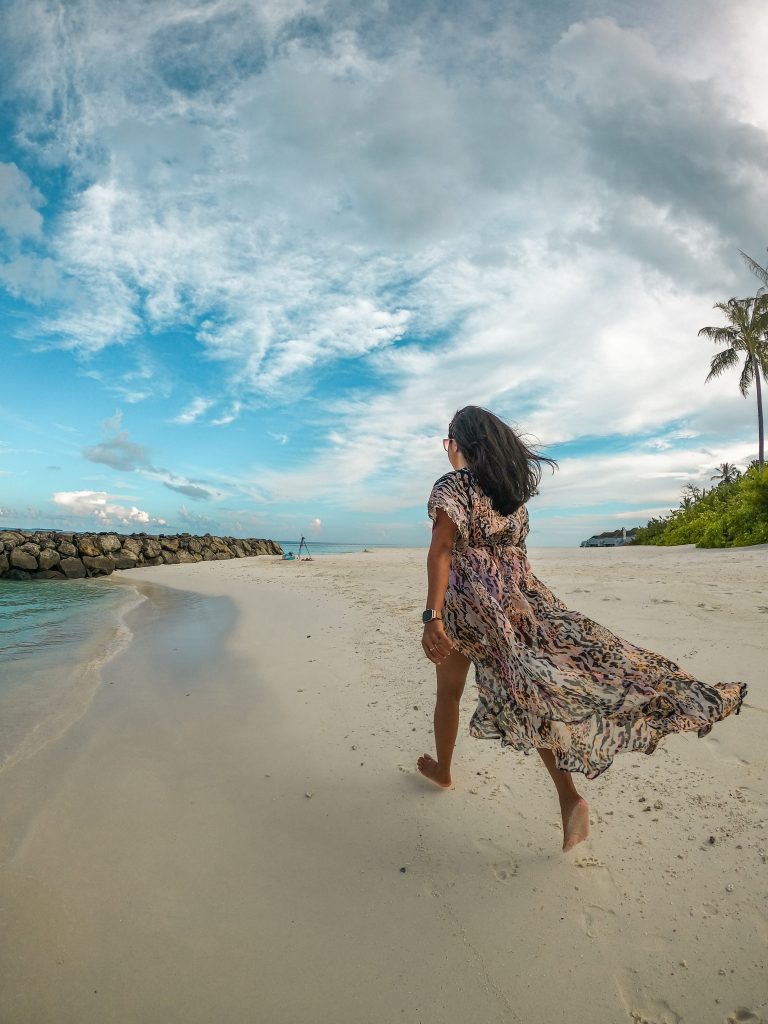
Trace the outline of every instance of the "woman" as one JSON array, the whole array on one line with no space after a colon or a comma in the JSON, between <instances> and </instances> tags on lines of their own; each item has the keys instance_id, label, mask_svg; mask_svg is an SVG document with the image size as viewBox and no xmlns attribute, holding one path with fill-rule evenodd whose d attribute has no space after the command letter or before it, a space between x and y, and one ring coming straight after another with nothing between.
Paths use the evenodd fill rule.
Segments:
<instances>
[{"instance_id":1,"label":"woman","mask_svg":"<svg viewBox=\"0 0 768 1024\"><path fill-rule=\"evenodd\" d=\"M427 510L434 523L428 559L428 592L422 644L427 657L436 665L437 693L434 720L436 759L425 753L418 761L419 772L441 787L452 786L450 768L458 728L459 704L471 662L475 668L480 699L470 724L471 736L496 739L518 750L537 750L555 783L562 813L564 851L570 850L589 835L589 806L573 784L573 773L580 772L592 780L608 768L617 752L637 750L650 754L668 733L691 731L705 736L716 722L739 711L747 689L743 682L704 684L662 656L629 643L575 610L568 609L531 571L524 544L529 528L526 502L536 491L543 462L556 463L529 450L509 426L482 407L468 406L456 412L444 443L453 470L434 483Z\"/></svg>"}]
</instances>

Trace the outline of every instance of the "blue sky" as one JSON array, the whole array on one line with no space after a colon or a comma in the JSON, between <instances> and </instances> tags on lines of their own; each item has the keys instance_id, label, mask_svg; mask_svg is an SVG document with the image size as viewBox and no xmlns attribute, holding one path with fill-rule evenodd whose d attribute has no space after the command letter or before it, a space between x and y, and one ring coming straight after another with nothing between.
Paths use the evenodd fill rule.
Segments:
<instances>
[{"instance_id":1,"label":"blue sky","mask_svg":"<svg viewBox=\"0 0 768 1024\"><path fill-rule=\"evenodd\" d=\"M597 531L637 525L677 504L684 483L706 484L723 460L743 467L757 454L755 398L739 396L736 375L704 385L715 347L696 332L719 320L714 301L753 293L757 285L738 259L738 248L765 262L768 198L768 24L762 0L560 4L486 3L183 2L7 0L0 16L0 524L79 529L182 531L397 544L427 543L426 499L433 480L448 468L440 441L453 410L469 402L492 408L560 464L530 503L531 546L572 545Z\"/></svg>"}]
</instances>

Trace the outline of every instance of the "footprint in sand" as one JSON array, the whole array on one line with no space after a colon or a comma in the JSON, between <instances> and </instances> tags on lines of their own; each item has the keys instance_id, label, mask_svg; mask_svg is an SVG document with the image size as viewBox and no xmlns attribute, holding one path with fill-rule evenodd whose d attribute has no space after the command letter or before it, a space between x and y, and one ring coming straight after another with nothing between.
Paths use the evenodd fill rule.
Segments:
<instances>
[{"instance_id":1,"label":"footprint in sand","mask_svg":"<svg viewBox=\"0 0 768 1024\"><path fill-rule=\"evenodd\" d=\"M491 865L494 874L498 881L504 882L508 882L517 875L519 867L515 861L511 860L506 860Z\"/></svg>"},{"instance_id":2,"label":"footprint in sand","mask_svg":"<svg viewBox=\"0 0 768 1024\"><path fill-rule=\"evenodd\" d=\"M619 908L621 901L619 892L608 865L593 856L584 855L574 859L573 866L587 872L588 878L582 879L582 884L586 887L584 891L587 898L591 900L592 904L601 907L607 914L614 908Z\"/></svg>"},{"instance_id":3,"label":"footprint in sand","mask_svg":"<svg viewBox=\"0 0 768 1024\"><path fill-rule=\"evenodd\" d=\"M594 857L589 856L587 857L582 857L575 860L575 865L580 868L595 867L605 868L605 863Z\"/></svg>"},{"instance_id":4,"label":"footprint in sand","mask_svg":"<svg viewBox=\"0 0 768 1024\"><path fill-rule=\"evenodd\" d=\"M665 1000L648 994L638 985L629 971L623 970L614 975L614 981L623 1002L629 1018L637 1024L683 1024L683 1018Z\"/></svg>"},{"instance_id":5,"label":"footprint in sand","mask_svg":"<svg viewBox=\"0 0 768 1024\"><path fill-rule=\"evenodd\" d=\"M638 1024L682 1024L683 1018L678 1014L667 1006L667 1004L661 1001L659 1016L648 1017L644 1011L633 1010L629 1011L630 1019Z\"/></svg>"},{"instance_id":6,"label":"footprint in sand","mask_svg":"<svg viewBox=\"0 0 768 1024\"><path fill-rule=\"evenodd\" d=\"M725 1019L725 1024L764 1024L764 1018L755 1013L750 1009L742 1007L738 1007L735 1011L731 1012Z\"/></svg>"},{"instance_id":7,"label":"footprint in sand","mask_svg":"<svg viewBox=\"0 0 768 1024\"><path fill-rule=\"evenodd\" d=\"M582 925L587 936L591 938L602 938L610 935L615 925L616 914L613 910L594 905L586 908L582 913Z\"/></svg>"},{"instance_id":8,"label":"footprint in sand","mask_svg":"<svg viewBox=\"0 0 768 1024\"><path fill-rule=\"evenodd\" d=\"M476 843L477 849L484 854L496 855L497 859L489 861L489 866L497 880L501 882L509 882L518 875L519 865L515 858L510 857L508 851L496 844L493 840L480 838Z\"/></svg>"},{"instance_id":9,"label":"footprint in sand","mask_svg":"<svg viewBox=\"0 0 768 1024\"><path fill-rule=\"evenodd\" d=\"M675 603L670 599L664 599L652 598L650 602L656 604Z\"/></svg>"}]
</instances>

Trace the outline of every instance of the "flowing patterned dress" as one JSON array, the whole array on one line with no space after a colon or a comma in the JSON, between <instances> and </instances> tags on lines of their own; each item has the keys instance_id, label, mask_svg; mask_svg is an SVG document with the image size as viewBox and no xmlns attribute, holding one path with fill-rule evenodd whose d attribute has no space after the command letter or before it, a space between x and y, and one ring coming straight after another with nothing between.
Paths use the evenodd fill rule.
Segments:
<instances>
[{"instance_id":1,"label":"flowing patterned dress","mask_svg":"<svg viewBox=\"0 0 768 1024\"><path fill-rule=\"evenodd\" d=\"M492 738L523 752L539 747L552 749L559 768L594 778L609 768L616 753L635 750L651 754L666 734L693 731L704 737L716 722L740 710L747 684L736 682L706 684L658 653L633 645L581 613L568 608L531 571L524 542L530 528L525 504L508 517L498 514L469 469L446 474L436 481L428 500L428 514L433 520L442 508L457 527L443 612L444 626L455 647L474 663L480 700L469 725L472 737Z\"/></svg>"}]
</instances>

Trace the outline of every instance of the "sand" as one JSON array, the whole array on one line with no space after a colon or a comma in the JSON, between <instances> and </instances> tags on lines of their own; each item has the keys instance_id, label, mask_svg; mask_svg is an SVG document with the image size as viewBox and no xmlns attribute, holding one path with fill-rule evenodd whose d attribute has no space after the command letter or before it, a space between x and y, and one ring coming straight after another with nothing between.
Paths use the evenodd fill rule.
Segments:
<instances>
[{"instance_id":1,"label":"sand","mask_svg":"<svg viewBox=\"0 0 768 1024\"><path fill-rule=\"evenodd\" d=\"M104 671L103 681L86 711L61 737L0 776L0 1021L4 1024L105 1024L371 1022L567 1022L571 1024L768 1022L768 788L766 647L768 550L764 547L724 551L643 548L528 550L533 570L567 603L632 641L669 655L704 680L746 680L749 706L705 737L673 737L652 757L622 754L602 778L580 784L592 807L592 836L568 856L562 854L557 800L541 761L467 736L474 701L471 681L465 695L452 792L434 788L415 772L415 758L430 746L434 668L421 655L419 615L426 591L424 550L380 551L287 562L267 557L127 571L114 578L119 585L138 585L149 596L130 621L136 638Z\"/></svg>"}]
</instances>

